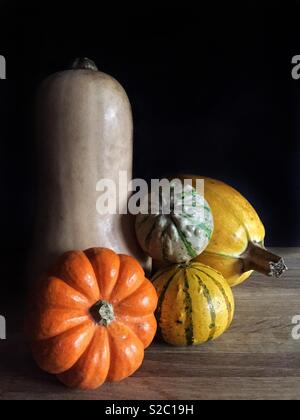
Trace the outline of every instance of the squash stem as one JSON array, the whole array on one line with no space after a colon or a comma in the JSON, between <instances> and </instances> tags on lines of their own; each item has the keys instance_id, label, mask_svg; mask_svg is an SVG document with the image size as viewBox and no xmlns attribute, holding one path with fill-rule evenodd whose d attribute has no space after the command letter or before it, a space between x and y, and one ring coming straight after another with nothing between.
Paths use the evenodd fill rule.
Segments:
<instances>
[{"instance_id":1,"label":"squash stem","mask_svg":"<svg viewBox=\"0 0 300 420\"><path fill-rule=\"evenodd\" d=\"M278 278L288 269L282 257L276 255L270 252L261 246L250 241L247 250L241 255L244 265L244 272L254 270L268 276L270 276Z\"/></svg>"},{"instance_id":2,"label":"squash stem","mask_svg":"<svg viewBox=\"0 0 300 420\"><path fill-rule=\"evenodd\" d=\"M87 70L98 71L98 69L95 63L91 60L85 57L81 58L76 58L73 63L71 67L71 68L75 70L82 69Z\"/></svg>"},{"instance_id":3,"label":"squash stem","mask_svg":"<svg viewBox=\"0 0 300 420\"><path fill-rule=\"evenodd\" d=\"M105 326L108 326L115 318L114 312L113 305L108 302L104 300L101 300L95 304L90 310L90 312L94 319L97 324Z\"/></svg>"}]
</instances>

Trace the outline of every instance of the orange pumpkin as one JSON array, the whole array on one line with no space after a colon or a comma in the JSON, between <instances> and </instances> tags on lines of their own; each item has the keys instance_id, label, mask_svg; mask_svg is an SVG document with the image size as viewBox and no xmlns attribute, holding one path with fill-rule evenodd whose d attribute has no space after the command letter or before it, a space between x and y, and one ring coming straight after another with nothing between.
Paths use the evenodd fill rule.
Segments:
<instances>
[{"instance_id":1,"label":"orange pumpkin","mask_svg":"<svg viewBox=\"0 0 300 420\"><path fill-rule=\"evenodd\" d=\"M92 248L85 251L72 251L64 254L42 284L32 306L28 325L32 342L33 357L41 368L49 373L58 375L58 379L69 387L83 389L95 389L106 381L119 381L133 374L142 364L145 348L149 346L156 332L157 325L154 315L157 303L157 294L151 282L145 278L143 269L133 257L118 254L106 248Z\"/></svg>"}]
</instances>

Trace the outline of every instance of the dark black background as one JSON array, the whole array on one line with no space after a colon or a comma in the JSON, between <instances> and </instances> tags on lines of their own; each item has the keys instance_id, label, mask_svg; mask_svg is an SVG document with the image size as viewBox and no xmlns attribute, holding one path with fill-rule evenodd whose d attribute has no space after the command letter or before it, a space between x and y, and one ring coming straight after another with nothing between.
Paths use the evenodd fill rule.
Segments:
<instances>
[{"instance_id":1,"label":"dark black background","mask_svg":"<svg viewBox=\"0 0 300 420\"><path fill-rule=\"evenodd\" d=\"M0 80L1 162L1 245L4 262L1 269L2 283L8 282L11 271L22 277L26 254L30 243L35 205L35 168L32 113L35 92L39 82L50 73L65 68L75 56L87 56L95 60L99 68L117 78L125 88L132 104L135 130L134 176L148 179L182 171L219 178L233 185L249 199L261 216L267 231L266 244L276 246L300 246L299 210L300 168L300 82L291 78L291 57L300 53L299 2L242 2L233 4L212 2L210 6L172 5L158 6L145 2L127 2L126 7L116 3L109 7L103 1L63 7L62 3L18 4L2 2L0 18L0 54L5 56L7 61L7 80Z\"/></svg>"}]
</instances>

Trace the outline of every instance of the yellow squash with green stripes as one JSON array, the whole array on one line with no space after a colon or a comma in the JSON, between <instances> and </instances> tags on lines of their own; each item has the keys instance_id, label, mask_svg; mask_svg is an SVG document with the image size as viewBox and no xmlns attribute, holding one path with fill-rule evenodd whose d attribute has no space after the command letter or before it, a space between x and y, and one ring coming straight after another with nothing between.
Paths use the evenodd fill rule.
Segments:
<instances>
[{"instance_id":1,"label":"yellow squash with green stripes","mask_svg":"<svg viewBox=\"0 0 300 420\"><path fill-rule=\"evenodd\" d=\"M161 335L164 340L170 344L180 346L200 344L217 338L228 329L232 321L234 313L234 298L231 289L226 281L221 274L212 268L196 262L191 262L186 264L171 265L161 270L154 276L152 280L159 297L158 305L156 315Z\"/></svg>"},{"instance_id":2,"label":"yellow squash with green stripes","mask_svg":"<svg viewBox=\"0 0 300 420\"><path fill-rule=\"evenodd\" d=\"M232 287L244 282L254 270L266 275L279 277L287 268L282 258L266 250L264 246L265 230L263 225L257 213L250 203L236 190L223 182L210 178L191 175L182 175L179 179L188 179L193 181L195 187L197 178L204 180L204 195L212 211L214 222L214 231L210 242L204 252L194 259L196 261L208 265L221 272L224 277Z\"/></svg>"}]
</instances>

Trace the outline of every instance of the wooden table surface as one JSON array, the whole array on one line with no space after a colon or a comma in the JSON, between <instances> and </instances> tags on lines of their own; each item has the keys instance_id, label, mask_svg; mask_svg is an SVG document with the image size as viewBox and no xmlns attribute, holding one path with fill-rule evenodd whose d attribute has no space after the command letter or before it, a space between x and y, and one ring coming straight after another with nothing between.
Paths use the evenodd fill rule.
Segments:
<instances>
[{"instance_id":1,"label":"wooden table surface","mask_svg":"<svg viewBox=\"0 0 300 420\"><path fill-rule=\"evenodd\" d=\"M55 378L48 375L37 369L31 359L29 352L21 334L16 331L18 325L22 324L22 318L10 323L11 312L18 313L16 302L8 302L7 313L0 306L1 314L7 316L7 340L0 341L0 399L111 399L115 400L122 399L300 399L300 340L292 339L292 320L295 315L300 315L300 249L291 248L273 250L284 257L290 270L280 279L273 279L254 274L249 281L234 289L236 300L236 315L231 329L216 341L198 347L176 348L162 344L153 344L146 352L144 364L133 376L119 383L108 383L96 391L90 392L69 391L57 382Z\"/></svg>"}]
</instances>

